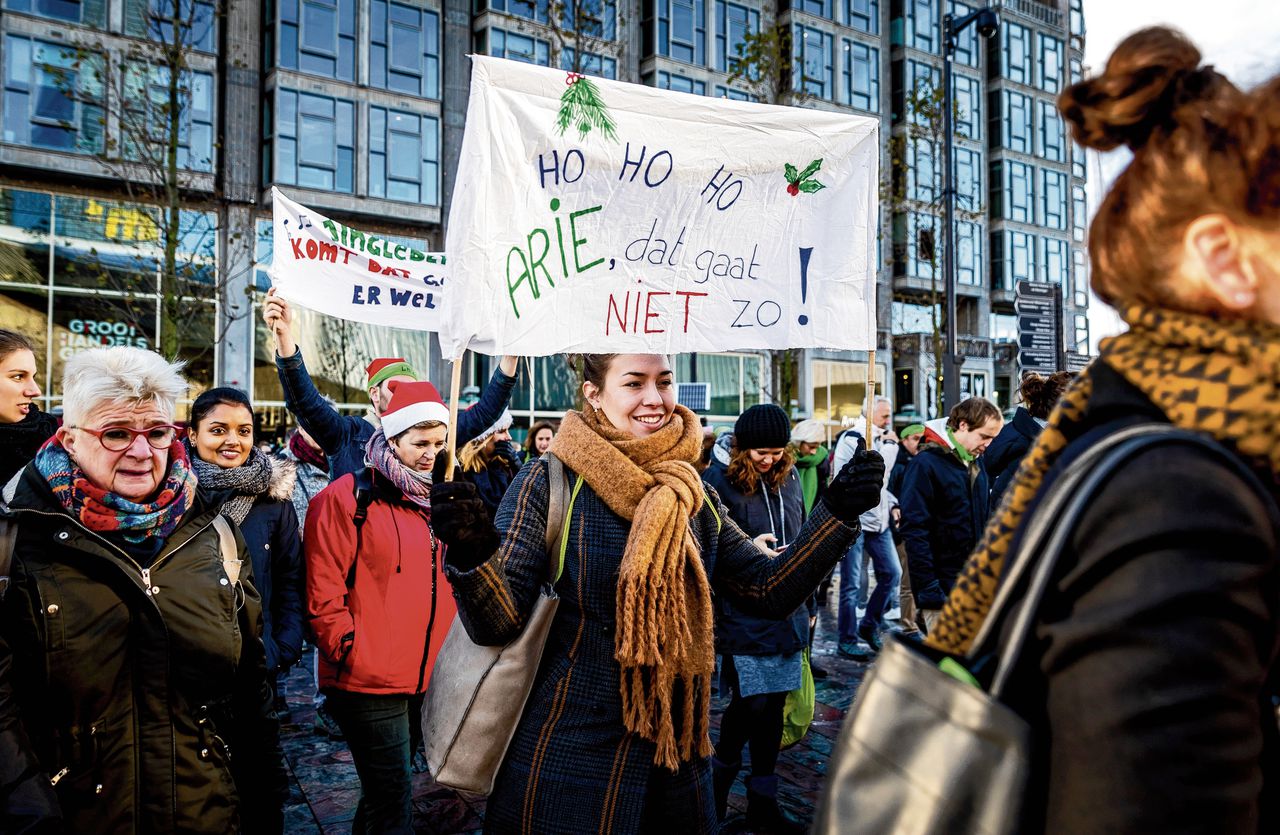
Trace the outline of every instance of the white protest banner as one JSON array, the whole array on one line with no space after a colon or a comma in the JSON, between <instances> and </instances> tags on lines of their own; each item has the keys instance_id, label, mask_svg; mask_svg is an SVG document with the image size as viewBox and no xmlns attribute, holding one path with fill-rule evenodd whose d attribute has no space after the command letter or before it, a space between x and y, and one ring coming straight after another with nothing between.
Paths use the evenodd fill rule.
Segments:
<instances>
[{"instance_id":1,"label":"white protest banner","mask_svg":"<svg viewBox=\"0 0 1280 835\"><path fill-rule=\"evenodd\" d=\"M290 302L342 319L414 330L438 331L441 323L445 295L444 254L423 251L334 221L284 196L277 188L273 188L273 241L272 282L278 293Z\"/></svg>"},{"instance_id":2,"label":"white protest banner","mask_svg":"<svg viewBox=\"0 0 1280 835\"><path fill-rule=\"evenodd\" d=\"M769 106L675 93L474 55L471 93L446 241L454 296L441 330L442 348L455 357L466 347L486 353L540 355L569 351L667 352L816 347L863 349L872 348L879 147L877 119L806 109Z\"/></svg>"}]
</instances>

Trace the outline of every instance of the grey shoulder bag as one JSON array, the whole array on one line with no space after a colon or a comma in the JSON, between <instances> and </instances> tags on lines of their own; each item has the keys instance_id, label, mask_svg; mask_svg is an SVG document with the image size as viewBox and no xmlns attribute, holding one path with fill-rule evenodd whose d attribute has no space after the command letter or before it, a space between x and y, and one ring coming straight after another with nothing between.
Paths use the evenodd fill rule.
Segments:
<instances>
[{"instance_id":1,"label":"grey shoulder bag","mask_svg":"<svg viewBox=\"0 0 1280 835\"><path fill-rule=\"evenodd\" d=\"M936 835L960 833L1003 835L1019 830L1023 801L1030 774L1030 729L1026 721L1002 701L1059 558L1082 513L1101 484L1138 450L1173 442L1210 448L1256 484L1256 478L1233 456L1207 437L1163 424L1147 424L1117 431L1088 449L1057 478L1027 524L987 616L967 657L956 659L893 636L866 677L843 726L829 766L827 783L814 826L814 834ZM980 659L995 667L990 685L984 688L970 676L956 677L942 668L951 664L972 670Z\"/></svg>"}]
</instances>

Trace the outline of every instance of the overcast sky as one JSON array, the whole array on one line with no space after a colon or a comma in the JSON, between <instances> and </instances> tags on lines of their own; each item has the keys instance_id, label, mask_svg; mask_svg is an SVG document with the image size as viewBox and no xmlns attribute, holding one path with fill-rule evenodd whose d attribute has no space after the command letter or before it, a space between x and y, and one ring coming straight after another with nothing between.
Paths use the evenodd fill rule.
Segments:
<instances>
[{"instance_id":1,"label":"overcast sky","mask_svg":"<svg viewBox=\"0 0 1280 835\"><path fill-rule=\"evenodd\" d=\"M1168 24L1180 29L1198 45L1206 61L1241 86L1251 86L1280 72L1280 5L1274 0L1084 0L1086 35L1085 66L1100 72L1114 47L1130 33L1145 26ZM1096 156L1089 164L1090 210L1096 208L1108 181L1127 163L1128 151L1117 151ZM1112 311L1095 298L1090 309L1091 336L1095 353L1098 339L1122 330L1123 325Z\"/></svg>"}]
</instances>

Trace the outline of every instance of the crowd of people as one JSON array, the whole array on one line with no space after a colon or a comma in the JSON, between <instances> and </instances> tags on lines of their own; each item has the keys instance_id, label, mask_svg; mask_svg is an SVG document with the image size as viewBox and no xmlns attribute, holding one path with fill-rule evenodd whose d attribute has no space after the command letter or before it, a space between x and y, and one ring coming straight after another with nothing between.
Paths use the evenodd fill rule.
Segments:
<instances>
[{"instance_id":1,"label":"crowd of people","mask_svg":"<svg viewBox=\"0 0 1280 835\"><path fill-rule=\"evenodd\" d=\"M1094 287L1130 324L1083 374L1025 375L1012 419L983 397L965 398L942 417L895 428L892 402L872 395L862 407L870 422L839 432L766 403L747 408L719 438L676 399L672 358L654 354L578 355L583 407L529 427L523 450L511 443L518 358L504 356L475 404L453 416L438 392L404 357L372 358L367 367L368 417L341 414L315 387L297 345L289 303L270 293L263 310L293 431L279 456L258 448L252 399L232 387L203 390L180 425L176 410L189 393L180 365L139 347L90 348L64 362L61 423L41 410L34 345L20 333L0 329L0 832L282 832L288 773L279 737L280 678L314 645L316 730L347 744L360 780L355 833L413 832L412 774L423 770L420 711L447 633L456 617L477 645L504 646L522 633L545 586L560 596L536 677L484 810L487 832L718 832L735 782L746 784L746 829L762 833L802 833L806 826L779 806L777 764L789 695L826 673L811 654L815 625L834 577L839 654L869 662L893 639L963 659L990 608L1006 564L1040 499L1069 463L1119 428L1167 423L1211 437L1216 448L1171 444L1141 454L1090 497L1030 630L1031 661L1017 669L1008 702L1030 725L1035 764L1021 829L1054 832L1276 831L1280 826L1280 513L1276 506L1280 472L1280 80L1244 93L1211 68L1180 33L1152 27L1123 41L1100 76L1068 87L1059 103L1080 144L1134 150L1091 228ZM554 461L573 487L565 519L551 520ZM555 565L546 542L549 525L563 531ZM713 741L712 695L726 705Z\"/></svg>"}]
</instances>

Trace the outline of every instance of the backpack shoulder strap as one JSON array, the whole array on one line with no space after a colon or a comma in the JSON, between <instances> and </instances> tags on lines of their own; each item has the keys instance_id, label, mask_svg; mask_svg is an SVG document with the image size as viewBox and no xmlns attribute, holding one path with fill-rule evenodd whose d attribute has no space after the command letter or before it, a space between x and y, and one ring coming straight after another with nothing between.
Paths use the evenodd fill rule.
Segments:
<instances>
[{"instance_id":1,"label":"backpack shoulder strap","mask_svg":"<svg viewBox=\"0 0 1280 835\"><path fill-rule=\"evenodd\" d=\"M218 536L220 551L224 568L232 584L238 582L242 563L231 524L225 516L220 513L214 519L212 523Z\"/></svg>"},{"instance_id":2,"label":"backpack shoulder strap","mask_svg":"<svg viewBox=\"0 0 1280 835\"><path fill-rule=\"evenodd\" d=\"M362 537L363 527L367 519L369 508L373 501L373 482L372 473L368 467L353 474L353 495L355 499L355 509L353 515L353 523L356 535L355 554L346 578L346 588L351 589L355 584L357 566L362 548Z\"/></svg>"},{"instance_id":3,"label":"backpack shoulder strap","mask_svg":"<svg viewBox=\"0 0 1280 835\"><path fill-rule=\"evenodd\" d=\"M10 575L13 556L16 545L17 532L18 526L12 517L6 516L0 519L0 601L2 601L10 585ZM0 501L0 511L7 513L8 507Z\"/></svg>"}]
</instances>

